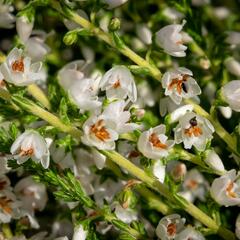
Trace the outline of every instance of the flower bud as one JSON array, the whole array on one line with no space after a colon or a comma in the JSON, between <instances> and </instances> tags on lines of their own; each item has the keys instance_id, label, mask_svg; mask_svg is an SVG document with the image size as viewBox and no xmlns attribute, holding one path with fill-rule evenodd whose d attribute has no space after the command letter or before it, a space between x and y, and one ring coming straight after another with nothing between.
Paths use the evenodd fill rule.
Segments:
<instances>
[{"instance_id":1,"label":"flower bud","mask_svg":"<svg viewBox=\"0 0 240 240\"><path fill-rule=\"evenodd\" d=\"M225 117L223 118L230 119L232 115L232 109L229 107L225 107L221 106L219 107L221 114Z\"/></svg>"},{"instance_id":2,"label":"flower bud","mask_svg":"<svg viewBox=\"0 0 240 240\"><path fill-rule=\"evenodd\" d=\"M220 158L217 153L213 150L209 150L207 151L206 152L206 156L205 161L208 166L217 171L224 172L225 170L224 166L221 159Z\"/></svg>"},{"instance_id":3,"label":"flower bud","mask_svg":"<svg viewBox=\"0 0 240 240\"><path fill-rule=\"evenodd\" d=\"M238 76L240 76L240 63L233 58L231 57L230 57L226 59L224 63L228 71L232 74Z\"/></svg>"},{"instance_id":4,"label":"flower bud","mask_svg":"<svg viewBox=\"0 0 240 240\"><path fill-rule=\"evenodd\" d=\"M240 112L240 80L233 80L222 87L222 94L224 98L224 99L229 105L231 109L237 112Z\"/></svg>"},{"instance_id":5,"label":"flower bud","mask_svg":"<svg viewBox=\"0 0 240 240\"><path fill-rule=\"evenodd\" d=\"M118 199L120 204L123 209L126 209L130 207L131 208L135 206L136 202L136 198L131 189L127 188L126 188L119 194Z\"/></svg>"},{"instance_id":6,"label":"flower bud","mask_svg":"<svg viewBox=\"0 0 240 240\"><path fill-rule=\"evenodd\" d=\"M18 17L16 23L16 29L20 39L21 39L21 41L25 43L28 39L30 36L32 32L33 26L33 21L30 21L27 17L23 15L23 16Z\"/></svg>"},{"instance_id":7,"label":"flower bud","mask_svg":"<svg viewBox=\"0 0 240 240\"><path fill-rule=\"evenodd\" d=\"M109 31L110 31L114 32L112 31L118 31L120 29L121 23L119 18L112 18L110 22L108 27Z\"/></svg>"},{"instance_id":8,"label":"flower bud","mask_svg":"<svg viewBox=\"0 0 240 240\"><path fill-rule=\"evenodd\" d=\"M167 165L167 170L170 174L170 175L173 179L174 181L178 182L182 180L185 176L187 172L187 169L185 164L177 161L170 161Z\"/></svg>"}]
</instances>

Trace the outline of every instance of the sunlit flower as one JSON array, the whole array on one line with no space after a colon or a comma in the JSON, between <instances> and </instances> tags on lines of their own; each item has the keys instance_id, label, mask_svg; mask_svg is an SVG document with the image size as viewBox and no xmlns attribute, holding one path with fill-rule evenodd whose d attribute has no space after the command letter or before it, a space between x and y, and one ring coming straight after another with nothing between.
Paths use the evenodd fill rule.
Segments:
<instances>
[{"instance_id":1,"label":"sunlit flower","mask_svg":"<svg viewBox=\"0 0 240 240\"><path fill-rule=\"evenodd\" d=\"M232 117L232 109L231 108L227 106L228 107L220 106L219 109L224 118L229 119Z\"/></svg>"},{"instance_id":2,"label":"sunlit flower","mask_svg":"<svg viewBox=\"0 0 240 240\"><path fill-rule=\"evenodd\" d=\"M79 224L81 225L79 225L74 228L74 232L72 240L85 240L87 238L88 232L87 230L84 230L83 225Z\"/></svg>"},{"instance_id":3,"label":"sunlit flower","mask_svg":"<svg viewBox=\"0 0 240 240\"><path fill-rule=\"evenodd\" d=\"M143 24L138 24L136 28L137 35L143 43L147 44L148 45L152 43L152 35L151 31L148 27L147 25Z\"/></svg>"},{"instance_id":4,"label":"sunlit flower","mask_svg":"<svg viewBox=\"0 0 240 240\"><path fill-rule=\"evenodd\" d=\"M14 48L9 54L5 62L1 64L0 69L5 80L18 86L25 86L35 82L42 79L42 74L40 71L42 66L41 62L38 62L31 64L31 60L29 57L25 57L22 49Z\"/></svg>"},{"instance_id":5,"label":"sunlit flower","mask_svg":"<svg viewBox=\"0 0 240 240\"><path fill-rule=\"evenodd\" d=\"M231 57L230 57L226 59L224 63L228 71L232 74L236 76L240 76L240 63L233 58Z\"/></svg>"},{"instance_id":6,"label":"sunlit flower","mask_svg":"<svg viewBox=\"0 0 240 240\"><path fill-rule=\"evenodd\" d=\"M106 72L101 80L100 85L101 89L106 91L107 98L112 99L126 99L127 97L133 102L135 102L137 98L137 91L134 79L131 73L126 66L115 66Z\"/></svg>"},{"instance_id":7,"label":"sunlit flower","mask_svg":"<svg viewBox=\"0 0 240 240\"><path fill-rule=\"evenodd\" d=\"M169 215L162 218L158 224L158 225L156 229L156 235L162 240L166 240L175 239L175 238L179 233L179 232L183 230L185 222L185 218L181 218L181 216L177 214L171 214L173 215Z\"/></svg>"},{"instance_id":8,"label":"sunlit flower","mask_svg":"<svg viewBox=\"0 0 240 240\"><path fill-rule=\"evenodd\" d=\"M137 211L129 207L128 208L124 208L118 203L117 202L114 206L114 213L116 214L117 218L121 220L126 223L131 223L131 222L136 220L138 219L137 215L138 215Z\"/></svg>"},{"instance_id":9,"label":"sunlit flower","mask_svg":"<svg viewBox=\"0 0 240 240\"><path fill-rule=\"evenodd\" d=\"M166 129L165 125L159 125L159 126L152 128L147 131L144 131L139 138L138 143L138 148L139 150L145 157L153 159L158 159L162 157L166 157L168 154L169 149L174 145L174 141L172 140L166 140L169 138L165 135Z\"/></svg>"},{"instance_id":10,"label":"sunlit flower","mask_svg":"<svg viewBox=\"0 0 240 240\"><path fill-rule=\"evenodd\" d=\"M22 208L23 208L33 214L35 210L42 211L45 207L48 199L45 185L44 184L35 182L31 176L30 176L20 180L15 186L14 191L17 196L22 202Z\"/></svg>"},{"instance_id":11,"label":"sunlit flower","mask_svg":"<svg viewBox=\"0 0 240 240\"><path fill-rule=\"evenodd\" d=\"M214 131L214 129L211 123L206 119L192 112L187 112L186 114L179 119L179 124L176 126L175 131L175 143L179 143L183 142L185 149L189 149L193 146L195 146L199 151L203 151L205 149L207 142L213 138L212 134Z\"/></svg>"},{"instance_id":12,"label":"sunlit flower","mask_svg":"<svg viewBox=\"0 0 240 240\"><path fill-rule=\"evenodd\" d=\"M176 24L168 25L160 29L156 34L156 44L163 48L166 53L173 56L178 57L182 57L186 56L186 53L185 52L187 48L185 45L183 45L182 33L181 32L183 27L185 23L185 21L184 20L182 24Z\"/></svg>"},{"instance_id":13,"label":"sunlit flower","mask_svg":"<svg viewBox=\"0 0 240 240\"><path fill-rule=\"evenodd\" d=\"M224 100L225 100L234 111L239 112L240 112L240 80L234 80L227 83L227 84L222 87L222 92Z\"/></svg>"},{"instance_id":14,"label":"sunlit flower","mask_svg":"<svg viewBox=\"0 0 240 240\"><path fill-rule=\"evenodd\" d=\"M223 205L227 207L229 206L240 205L240 189L239 174L236 174L236 170L234 169L229 171L224 175L218 178L215 178L211 186L210 193L213 198L218 204Z\"/></svg>"},{"instance_id":15,"label":"sunlit flower","mask_svg":"<svg viewBox=\"0 0 240 240\"><path fill-rule=\"evenodd\" d=\"M2 0L0 3L0 28L5 28L9 29L14 27L15 17L11 12L14 10L13 7L7 4L4 4Z\"/></svg>"},{"instance_id":16,"label":"sunlit flower","mask_svg":"<svg viewBox=\"0 0 240 240\"><path fill-rule=\"evenodd\" d=\"M195 96L201 94L201 90L195 79L192 76L192 72L188 69L181 67L180 67L175 70L170 71L165 73L163 76L162 81L162 85L165 90L165 95L170 97L176 104L180 104L183 98L190 98Z\"/></svg>"},{"instance_id":17,"label":"sunlit flower","mask_svg":"<svg viewBox=\"0 0 240 240\"><path fill-rule=\"evenodd\" d=\"M166 172L165 169L166 171L166 166L162 164L163 163L159 160L155 162L152 167L152 171L154 176L162 183L164 183L165 176Z\"/></svg>"},{"instance_id":18,"label":"sunlit flower","mask_svg":"<svg viewBox=\"0 0 240 240\"><path fill-rule=\"evenodd\" d=\"M50 156L48 148L45 140L38 132L31 130L27 130L17 138L11 147L11 152L14 156L15 159L17 159L18 164L22 164L30 158L34 161L36 162L40 162L44 168L48 168L50 160Z\"/></svg>"},{"instance_id":19,"label":"sunlit flower","mask_svg":"<svg viewBox=\"0 0 240 240\"><path fill-rule=\"evenodd\" d=\"M84 134L82 138L83 143L84 143L89 146L93 146L99 148L97 149L113 150L115 147L115 142L118 138L118 134L115 128L115 122L111 120L105 119L102 115L98 117L95 116L91 117L84 123L83 128Z\"/></svg>"}]
</instances>

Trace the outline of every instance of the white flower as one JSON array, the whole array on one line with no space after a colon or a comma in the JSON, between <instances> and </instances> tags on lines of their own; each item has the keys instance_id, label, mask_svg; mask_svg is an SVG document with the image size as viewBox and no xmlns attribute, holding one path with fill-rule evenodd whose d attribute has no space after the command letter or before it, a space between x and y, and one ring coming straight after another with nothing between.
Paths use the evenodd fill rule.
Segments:
<instances>
[{"instance_id":1,"label":"white flower","mask_svg":"<svg viewBox=\"0 0 240 240\"><path fill-rule=\"evenodd\" d=\"M106 91L107 98L112 99L125 99L128 97L134 103L137 99L137 91L134 79L131 73L126 66L115 66L106 72L101 80L100 85L101 89Z\"/></svg>"},{"instance_id":2,"label":"white flower","mask_svg":"<svg viewBox=\"0 0 240 240\"><path fill-rule=\"evenodd\" d=\"M114 213L116 214L117 218L128 224L138 219L137 214L138 216L138 212L136 210L129 208L131 207L125 208L124 208L118 203L117 202L114 206Z\"/></svg>"},{"instance_id":3,"label":"white flower","mask_svg":"<svg viewBox=\"0 0 240 240\"><path fill-rule=\"evenodd\" d=\"M149 29L147 25L143 24L138 24L136 27L137 36L139 37L142 42L148 45L152 43L152 33L150 29Z\"/></svg>"},{"instance_id":4,"label":"white flower","mask_svg":"<svg viewBox=\"0 0 240 240\"><path fill-rule=\"evenodd\" d=\"M179 143L183 142L185 149L189 149L193 146L195 146L199 151L203 151L205 148L208 140L212 139L212 134L214 131L214 129L211 123L206 119L192 112L187 112L186 114L179 119L179 123L176 127L174 131L175 131L175 143Z\"/></svg>"},{"instance_id":5,"label":"white flower","mask_svg":"<svg viewBox=\"0 0 240 240\"><path fill-rule=\"evenodd\" d=\"M212 197L218 204L226 206L226 207L231 206L240 205L240 183L238 179L240 174L236 174L236 170L234 169L229 171L224 175L218 178L214 179L214 180L211 186L210 192Z\"/></svg>"},{"instance_id":6,"label":"white flower","mask_svg":"<svg viewBox=\"0 0 240 240\"><path fill-rule=\"evenodd\" d=\"M166 166L162 164L163 163L159 160L154 163L152 171L153 171L153 175L162 183L164 183Z\"/></svg>"},{"instance_id":7,"label":"white flower","mask_svg":"<svg viewBox=\"0 0 240 240\"><path fill-rule=\"evenodd\" d=\"M172 140L166 140L169 138L165 135L166 129L165 125L159 125L159 126L152 128L147 131L144 131L139 138L137 145L138 145L138 149L145 157L153 159L158 159L162 157L166 157L168 154L169 149L174 145L174 141Z\"/></svg>"},{"instance_id":8,"label":"white flower","mask_svg":"<svg viewBox=\"0 0 240 240\"><path fill-rule=\"evenodd\" d=\"M173 179L173 180L177 182L183 180L187 172L187 169L185 164L175 160L171 160L173 161L169 161L167 164L166 170L170 175Z\"/></svg>"},{"instance_id":9,"label":"white flower","mask_svg":"<svg viewBox=\"0 0 240 240\"><path fill-rule=\"evenodd\" d=\"M182 183L183 192L178 193L189 201L192 202L197 198L203 201L205 200L205 196L208 188L209 187L208 183L205 179L203 175L196 169L190 169L192 170L188 171L185 177L183 184Z\"/></svg>"},{"instance_id":10,"label":"white flower","mask_svg":"<svg viewBox=\"0 0 240 240\"><path fill-rule=\"evenodd\" d=\"M84 135L82 138L83 143L84 143L89 146L93 146L98 148L99 149L104 150L102 149L109 150L113 150L115 147L115 142L118 138L118 134L116 130L115 131L115 126L116 124L112 120L104 119L104 116L101 115L97 117L95 116L91 117L84 123L83 127Z\"/></svg>"},{"instance_id":11,"label":"white flower","mask_svg":"<svg viewBox=\"0 0 240 240\"><path fill-rule=\"evenodd\" d=\"M166 53L173 56L178 57L182 57L186 56L186 53L185 52L187 48L184 44L183 46L183 41L181 32L183 27L185 23L185 21L184 20L182 24L176 24L168 25L160 29L156 34L156 44L163 48Z\"/></svg>"},{"instance_id":12,"label":"white flower","mask_svg":"<svg viewBox=\"0 0 240 240\"><path fill-rule=\"evenodd\" d=\"M195 96L201 94L201 90L195 79L192 76L192 72L188 69L181 67L180 67L175 70L170 71L165 73L163 76L162 81L162 85L165 90L165 95L170 97L176 104L180 104L183 98L190 98Z\"/></svg>"},{"instance_id":13,"label":"white flower","mask_svg":"<svg viewBox=\"0 0 240 240\"><path fill-rule=\"evenodd\" d=\"M131 115L129 111L124 111L126 104L123 100L119 100L121 101L115 101L109 104L105 109L102 114L104 117L105 115L104 119L110 120L116 123L114 128L119 134L124 133L130 132L138 128L139 125L134 123L129 123Z\"/></svg>"},{"instance_id":14,"label":"white flower","mask_svg":"<svg viewBox=\"0 0 240 240\"><path fill-rule=\"evenodd\" d=\"M45 185L44 184L35 182L31 176L22 179L15 185L14 190L14 191L17 196L22 202L22 207L26 210L33 214L35 210L37 210L42 211L45 207L48 199Z\"/></svg>"},{"instance_id":15,"label":"white flower","mask_svg":"<svg viewBox=\"0 0 240 240\"><path fill-rule=\"evenodd\" d=\"M110 9L118 7L127 2L129 0L103 0L107 5L108 3L109 9Z\"/></svg>"},{"instance_id":16,"label":"white flower","mask_svg":"<svg viewBox=\"0 0 240 240\"><path fill-rule=\"evenodd\" d=\"M206 154L206 158L204 160L207 164L209 166L213 169L221 172L224 172L225 170L224 166L222 161L218 155L214 150L208 150L204 153Z\"/></svg>"},{"instance_id":17,"label":"white flower","mask_svg":"<svg viewBox=\"0 0 240 240\"><path fill-rule=\"evenodd\" d=\"M11 183L9 179L6 175L0 175L0 191L6 190L10 190L12 189L10 185L11 185Z\"/></svg>"},{"instance_id":18,"label":"white flower","mask_svg":"<svg viewBox=\"0 0 240 240\"><path fill-rule=\"evenodd\" d=\"M176 122L183 116L188 112L192 112L193 110L193 105L189 104L185 105L179 107L170 114L170 123L172 123Z\"/></svg>"},{"instance_id":19,"label":"white flower","mask_svg":"<svg viewBox=\"0 0 240 240\"><path fill-rule=\"evenodd\" d=\"M34 161L37 162L41 162L41 163L44 168L48 168L50 160L50 156L48 148L46 142L42 136L37 132L32 130L27 130L17 138L11 147L11 152L14 156L15 159L17 159L18 164L22 164L30 158Z\"/></svg>"},{"instance_id":20,"label":"white flower","mask_svg":"<svg viewBox=\"0 0 240 240\"><path fill-rule=\"evenodd\" d=\"M233 58L231 57L227 58L224 62L224 63L228 71L232 74L238 76L240 76L240 63Z\"/></svg>"},{"instance_id":21,"label":"white flower","mask_svg":"<svg viewBox=\"0 0 240 240\"><path fill-rule=\"evenodd\" d=\"M170 20L174 21L179 20L180 20L185 16L182 13L173 8L167 7L165 9L164 7L163 14L164 16Z\"/></svg>"},{"instance_id":22,"label":"white flower","mask_svg":"<svg viewBox=\"0 0 240 240\"><path fill-rule=\"evenodd\" d=\"M73 236L72 240L85 240L87 238L88 232L87 230L84 230L83 226L80 224L79 226L75 227Z\"/></svg>"},{"instance_id":23,"label":"white flower","mask_svg":"<svg viewBox=\"0 0 240 240\"><path fill-rule=\"evenodd\" d=\"M22 49L14 48L9 54L5 62L1 64L0 69L5 80L18 86L25 86L35 82L42 79L42 74L40 71L42 66L41 62L38 62L31 64L31 59L28 57L24 57Z\"/></svg>"},{"instance_id":24,"label":"white flower","mask_svg":"<svg viewBox=\"0 0 240 240\"><path fill-rule=\"evenodd\" d=\"M180 231L184 228L185 220L184 218L181 218L181 216L177 214L173 214L164 217L161 219L156 229L156 235L162 240L166 240L175 239L175 238Z\"/></svg>"},{"instance_id":25,"label":"white flower","mask_svg":"<svg viewBox=\"0 0 240 240\"><path fill-rule=\"evenodd\" d=\"M1 1L0 4L0 28L5 28L9 29L14 27L15 17L11 12L13 11L13 7L7 4L3 4L3 1Z\"/></svg>"},{"instance_id":26,"label":"white flower","mask_svg":"<svg viewBox=\"0 0 240 240\"><path fill-rule=\"evenodd\" d=\"M39 61L43 60L46 55L51 51L50 47L46 44L45 45L45 41L48 35L44 31L38 30L34 30L32 33L31 37L26 40L25 45L25 53L34 61Z\"/></svg>"},{"instance_id":27,"label":"white flower","mask_svg":"<svg viewBox=\"0 0 240 240\"><path fill-rule=\"evenodd\" d=\"M82 60L78 60L72 62L68 64L63 68L60 71L58 75L60 85L69 93L70 97L73 101L80 109L82 111L91 110L95 110L99 108L102 104L98 99L97 95L98 89L98 82L96 79L84 76L88 74L89 68L89 64Z\"/></svg>"},{"instance_id":28,"label":"white flower","mask_svg":"<svg viewBox=\"0 0 240 240\"><path fill-rule=\"evenodd\" d=\"M226 107L220 106L219 109L224 118L229 119L231 118L232 114L232 109L230 107Z\"/></svg>"},{"instance_id":29,"label":"white flower","mask_svg":"<svg viewBox=\"0 0 240 240\"><path fill-rule=\"evenodd\" d=\"M168 113L170 113L174 111L179 108L182 104L178 105L169 97L163 97L165 98L160 98L159 107L160 114L162 117L166 115Z\"/></svg>"},{"instance_id":30,"label":"white flower","mask_svg":"<svg viewBox=\"0 0 240 240\"><path fill-rule=\"evenodd\" d=\"M240 80L234 80L227 83L227 84L222 87L222 92L224 99L229 105L231 109L237 112L240 112Z\"/></svg>"},{"instance_id":31,"label":"white flower","mask_svg":"<svg viewBox=\"0 0 240 240\"><path fill-rule=\"evenodd\" d=\"M16 23L16 29L19 36L22 42L25 43L30 36L32 32L33 26L33 21L31 21L25 16L21 16L17 18Z\"/></svg>"},{"instance_id":32,"label":"white flower","mask_svg":"<svg viewBox=\"0 0 240 240\"><path fill-rule=\"evenodd\" d=\"M195 240L205 240L204 236L199 232L194 229L195 228L188 226L190 227L187 227L176 236L175 240L190 240L188 239Z\"/></svg>"},{"instance_id":33,"label":"white flower","mask_svg":"<svg viewBox=\"0 0 240 240\"><path fill-rule=\"evenodd\" d=\"M20 208L21 204L20 201L17 200L16 197L11 191L7 190L4 190L0 191L0 223L7 223L11 221L11 218L15 218L16 219L20 217Z\"/></svg>"}]
</instances>

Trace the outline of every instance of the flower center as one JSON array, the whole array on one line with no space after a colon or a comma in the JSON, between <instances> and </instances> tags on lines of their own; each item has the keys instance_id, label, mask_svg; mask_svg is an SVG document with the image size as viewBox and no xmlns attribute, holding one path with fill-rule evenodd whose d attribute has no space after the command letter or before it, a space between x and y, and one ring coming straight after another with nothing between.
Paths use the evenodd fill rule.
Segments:
<instances>
[{"instance_id":1,"label":"flower center","mask_svg":"<svg viewBox=\"0 0 240 240\"><path fill-rule=\"evenodd\" d=\"M186 185L189 189L193 190L197 188L198 186L198 182L196 180L192 179L188 181Z\"/></svg>"},{"instance_id":2,"label":"flower center","mask_svg":"<svg viewBox=\"0 0 240 240\"><path fill-rule=\"evenodd\" d=\"M174 236L175 235L177 231L177 227L176 224L172 223L170 223L169 225L168 223L167 230L168 236Z\"/></svg>"},{"instance_id":3,"label":"flower center","mask_svg":"<svg viewBox=\"0 0 240 240\"><path fill-rule=\"evenodd\" d=\"M149 138L149 142L152 143L153 146L157 148L159 148L166 149L167 147L167 145L163 143L162 144L158 137L155 133L152 133Z\"/></svg>"},{"instance_id":4,"label":"flower center","mask_svg":"<svg viewBox=\"0 0 240 240\"><path fill-rule=\"evenodd\" d=\"M31 148L24 150L25 149L21 149L19 155L23 157L24 156L32 156L34 152L34 150L31 146Z\"/></svg>"},{"instance_id":5,"label":"flower center","mask_svg":"<svg viewBox=\"0 0 240 240\"><path fill-rule=\"evenodd\" d=\"M185 83L187 80L189 76L190 75L184 74L183 76L183 74L178 78L176 78L172 79L172 80L168 87L169 90L173 89L175 86L179 95L180 94L182 93L182 90L187 93L187 89Z\"/></svg>"},{"instance_id":6,"label":"flower center","mask_svg":"<svg viewBox=\"0 0 240 240\"><path fill-rule=\"evenodd\" d=\"M24 64L22 56L21 58L13 62L12 66L12 70L15 72L24 72Z\"/></svg>"},{"instance_id":7,"label":"flower center","mask_svg":"<svg viewBox=\"0 0 240 240\"><path fill-rule=\"evenodd\" d=\"M228 196L232 198L236 198L237 196L237 195L234 191L233 189L234 185L235 184L231 181L227 186L226 189L226 193Z\"/></svg>"},{"instance_id":8,"label":"flower center","mask_svg":"<svg viewBox=\"0 0 240 240\"><path fill-rule=\"evenodd\" d=\"M196 117L195 117L191 119L190 118L189 124L190 122L191 127L188 127L190 128L184 130L184 132L187 136L191 137L193 136L197 137L201 135L202 135L202 129L196 125L198 125L198 123Z\"/></svg>"},{"instance_id":9,"label":"flower center","mask_svg":"<svg viewBox=\"0 0 240 240\"><path fill-rule=\"evenodd\" d=\"M108 139L110 139L110 135L109 133L104 126L104 120L99 120L96 124L92 125L90 129L91 133L93 133L96 137L102 141L104 141Z\"/></svg>"},{"instance_id":10,"label":"flower center","mask_svg":"<svg viewBox=\"0 0 240 240\"><path fill-rule=\"evenodd\" d=\"M115 89L120 87L121 86L119 78L113 85L114 90Z\"/></svg>"},{"instance_id":11,"label":"flower center","mask_svg":"<svg viewBox=\"0 0 240 240\"><path fill-rule=\"evenodd\" d=\"M2 208L4 212L9 213L7 214L11 214L12 212L12 210L10 206L8 205L13 201L11 200L6 197L1 197L0 200L0 208Z\"/></svg>"}]
</instances>

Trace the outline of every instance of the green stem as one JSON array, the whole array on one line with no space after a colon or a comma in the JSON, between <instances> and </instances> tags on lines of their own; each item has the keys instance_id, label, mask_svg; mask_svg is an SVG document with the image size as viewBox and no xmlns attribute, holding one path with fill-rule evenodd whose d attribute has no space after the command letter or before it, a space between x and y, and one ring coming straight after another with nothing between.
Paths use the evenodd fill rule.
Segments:
<instances>
[{"instance_id":1,"label":"green stem","mask_svg":"<svg viewBox=\"0 0 240 240\"><path fill-rule=\"evenodd\" d=\"M11 229L9 225L10 224L4 223L6 224L2 224L2 231L4 235L5 238L7 239L11 239L13 236Z\"/></svg>"},{"instance_id":2,"label":"green stem","mask_svg":"<svg viewBox=\"0 0 240 240\"><path fill-rule=\"evenodd\" d=\"M50 103L48 99L42 90L35 84L32 84L27 87L29 93L37 100L45 107L49 110L50 110L51 106L50 107Z\"/></svg>"}]
</instances>

